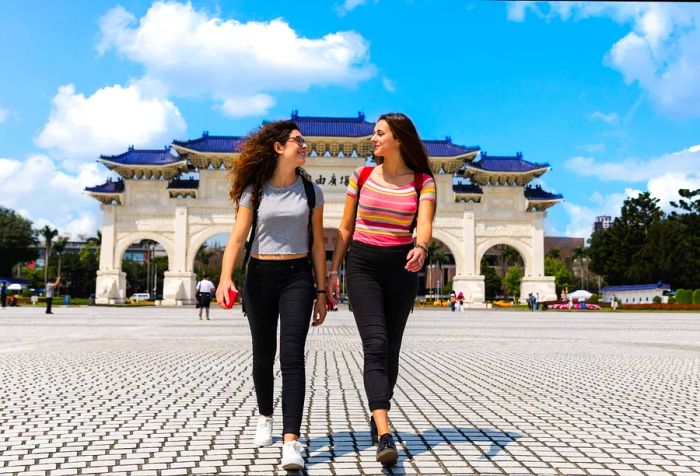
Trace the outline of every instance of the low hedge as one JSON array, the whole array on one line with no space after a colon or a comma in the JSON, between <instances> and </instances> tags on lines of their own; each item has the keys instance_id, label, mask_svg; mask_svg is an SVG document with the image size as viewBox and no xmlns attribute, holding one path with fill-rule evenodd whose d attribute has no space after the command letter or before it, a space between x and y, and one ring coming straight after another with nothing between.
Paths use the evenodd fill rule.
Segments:
<instances>
[{"instance_id":1,"label":"low hedge","mask_svg":"<svg viewBox=\"0 0 700 476\"><path fill-rule=\"evenodd\" d=\"M700 311L700 304L684 304L680 303L672 304L666 304L660 303L658 304L652 303L650 304L620 304L618 309L623 310L691 310Z\"/></svg>"}]
</instances>

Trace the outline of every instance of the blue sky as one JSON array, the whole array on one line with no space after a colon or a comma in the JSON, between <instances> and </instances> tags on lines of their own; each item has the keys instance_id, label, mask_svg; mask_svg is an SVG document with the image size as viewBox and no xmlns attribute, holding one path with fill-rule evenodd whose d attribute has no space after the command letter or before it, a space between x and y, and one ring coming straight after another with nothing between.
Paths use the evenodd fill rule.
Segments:
<instances>
[{"instance_id":1,"label":"blue sky","mask_svg":"<svg viewBox=\"0 0 700 476\"><path fill-rule=\"evenodd\" d=\"M362 110L370 120L387 111L403 111L413 118L424 139L450 137L456 144L477 145L492 155L513 155L520 150L528 161L550 163L553 169L542 178L544 188L564 194L566 201L550 210L546 219L547 235L588 236L596 214L617 214L624 198L649 189L667 207L679 188L700 188L700 6L695 4L517 3L409 0L351 0L332 2L199 1L195 2L102 1L94 2L7 0L0 3L0 56L4 59L0 81L0 204L20 211L39 227L49 223L66 234L94 234L102 219L97 202L81 194L82 188L100 183L111 174L94 160L101 154L122 153L128 146L161 147L176 139L197 138L205 129L214 134L244 134L265 119L284 118L297 108L301 115L354 116Z\"/></svg>"}]
</instances>

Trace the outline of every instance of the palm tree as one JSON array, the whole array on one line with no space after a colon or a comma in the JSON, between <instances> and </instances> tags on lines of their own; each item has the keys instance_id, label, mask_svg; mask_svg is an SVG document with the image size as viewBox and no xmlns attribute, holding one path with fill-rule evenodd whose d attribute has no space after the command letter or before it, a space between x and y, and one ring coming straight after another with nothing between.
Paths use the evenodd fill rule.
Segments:
<instances>
[{"instance_id":1,"label":"palm tree","mask_svg":"<svg viewBox=\"0 0 700 476\"><path fill-rule=\"evenodd\" d=\"M207 273L210 260L214 253L210 248L209 250L206 243L204 243L199 249L196 254L195 258L195 262L201 266L201 270L200 274L203 275Z\"/></svg>"},{"instance_id":2,"label":"palm tree","mask_svg":"<svg viewBox=\"0 0 700 476\"><path fill-rule=\"evenodd\" d=\"M432 288L432 277L431 270L433 262L433 257L435 253L439 248L438 244L435 240L431 240L428 244L427 258L428 266L428 283Z\"/></svg>"},{"instance_id":3,"label":"palm tree","mask_svg":"<svg viewBox=\"0 0 700 476\"><path fill-rule=\"evenodd\" d=\"M58 265L57 276L61 276L61 260L62 254L65 250L67 243L67 238L59 238L53 245L53 249L58 256Z\"/></svg>"},{"instance_id":4,"label":"palm tree","mask_svg":"<svg viewBox=\"0 0 700 476\"><path fill-rule=\"evenodd\" d=\"M550 257L556 259L560 259L561 255L560 250L559 248L551 248L547 254Z\"/></svg>"},{"instance_id":5,"label":"palm tree","mask_svg":"<svg viewBox=\"0 0 700 476\"><path fill-rule=\"evenodd\" d=\"M96 236L87 239L86 241L86 245L93 246L94 246L96 250L96 255L99 262L100 251L101 249L102 234L100 230L98 230Z\"/></svg>"},{"instance_id":6,"label":"palm tree","mask_svg":"<svg viewBox=\"0 0 700 476\"><path fill-rule=\"evenodd\" d=\"M444 281L444 274L442 269L442 265L446 263L448 259L447 253L443 249L439 249L434 252L432 257L432 261L437 264L442 285L444 286L446 284ZM438 289L438 297L439 295L442 289Z\"/></svg>"},{"instance_id":7,"label":"palm tree","mask_svg":"<svg viewBox=\"0 0 700 476\"><path fill-rule=\"evenodd\" d=\"M58 235L58 231L49 227L50 226L46 225L41 229L39 230L39 234L44 238L45 252L44 275L44 283L48 282L48 268L50 252L51 247L53 238Z\"/></svg>"},{"instance_id":8,"label":"palm tree","mask_svg":"<svg viewBox=\"0 0 700 476\"><path fill-rule=\"evenodd\" d=\"M581 283L581 287L583 290L584 286L583 282L584 280L584 264L585 258L587 254L587 250L583 247L577 247L572 249L572 256L573 262L580 262Z\"/></svg>"}]
</instances>

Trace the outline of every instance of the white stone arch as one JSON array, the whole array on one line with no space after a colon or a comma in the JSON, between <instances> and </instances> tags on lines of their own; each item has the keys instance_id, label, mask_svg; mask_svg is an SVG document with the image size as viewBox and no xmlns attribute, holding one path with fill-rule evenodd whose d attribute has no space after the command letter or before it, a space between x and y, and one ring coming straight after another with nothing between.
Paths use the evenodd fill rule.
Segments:
<instances>
[{"instance_id":1,"label":"white stone arch","mask_svg":"<svg viewBox=\"0 0 700 476\"><path fill-rule=\"evenodd\" d=\"M133 243L146 239L158 242L165 249L168 259L168 265L170 269L175 254L174 250L175 248L174 243L170 237L164 234L144 231L131 232L118 234L117 241L115 248L115 264L117 269L121 269L121 265L123 258L123 256L129 246Z\"/></svg>"},{"instance_id":2,"label":"white stone arch","mask_svg":"<svg viewBox=\"0 0 700 476\"><path fill-rule=\"evenodd\" d=\"M481 260L485 253L494 246L501 245L507 245L517 250L523 260L524 266L524 276L532 276L532 269L531 265L533 253L532 247L527 245L519 240L507 237L499 237L481 241L479 243L476 252L476 260L477 266L480 266Z\"/></svg>"},{"instance_id":3,"label":"white stone arch","mask_svg":"<svg viewBox=\"0 0 700 476\"><path fill-rule=\"evenodd\" d=\"M445 229L438 227L434 227L432 231L432 238L438 240L442 243L449 249L453 256L455 261L455 267L458 275L464 267L465 255L465 250L463 244Z\"/></svg>"},{"instance_id":4,"label":"white stone arch","mask_svg":"<svg viewBox=\"0 0 700 476\"><path fill-rule=\"evenodd\" d=\"M186 267L186 271L194 271L194 264L197 252L202 245L208 240L216 235L227 234L231 233L232 229L232 224L218 224L209 226L191 235L187 246Z\"/></svg>"}]
</instances>

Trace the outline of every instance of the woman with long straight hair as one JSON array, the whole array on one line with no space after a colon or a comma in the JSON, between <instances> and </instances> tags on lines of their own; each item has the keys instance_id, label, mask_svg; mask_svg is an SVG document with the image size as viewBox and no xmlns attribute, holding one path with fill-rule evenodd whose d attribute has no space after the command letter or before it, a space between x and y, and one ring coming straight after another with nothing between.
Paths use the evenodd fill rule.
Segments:
<instances>
[{"instance_id":1,"label":"woman with long straight hair","mask_svg":"<svg viewBox=\"0 0 700 476\"><path fill-rule=\"evenodd\" d=\"M255 439L256 444L262 446L272 444L274 385L273 367L276 353L278 319L280 323L280 359L282 375L283 452L282 468L286 470L302 469L304 464L299 439L305 395L304 349L310 321L314 327L322 324L326 315L326 264L323 234L323 193L301 167L305 162L307 144L293 121L279 121L266 124L247 139L232 172L230 196L236 207L236 220L223 256L221 275L216 294L217 302L229 306L229 291L236 290L232 277L234 265L240 257L246 237L252 232L249 246L250 260L247 267L243 296L252 338L253 360L253 378L259 410Z\"/></svg>"},{"instance_id":2,"label":"woman with long straight hair","mask_svg":"<svg viewBox=\"0 0 700 476\"><path fill-rule=\"evenodd\" d=\"M432 223L435 211L436 187L426 151L411 120L401 112L381 115L375 126L372 138L376 167L362 167L356 170L350 180L328 280L328 298L333 304L339 289L338 269L347 251L346 270L347 287L357 326L363 342L364 360L364 385L371 414L370 427L372 442L377 444L376 460L387 467L396 463L398 455L388 422L388 413L398 375L400 347L408 316L412 308L417 290L417 272L423 267L432 233ZM413 238L414 227L418 236Z\"/></svg>"}]
</instances>

